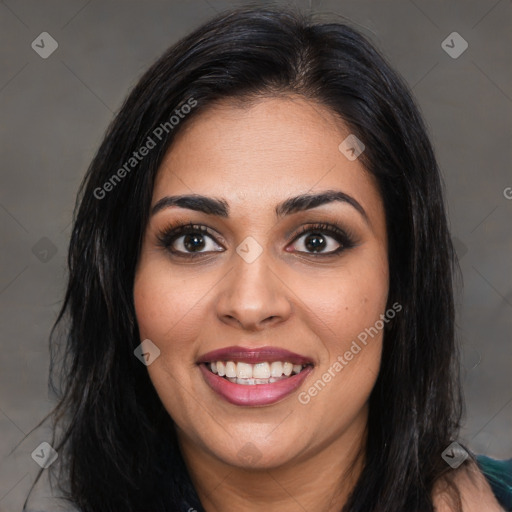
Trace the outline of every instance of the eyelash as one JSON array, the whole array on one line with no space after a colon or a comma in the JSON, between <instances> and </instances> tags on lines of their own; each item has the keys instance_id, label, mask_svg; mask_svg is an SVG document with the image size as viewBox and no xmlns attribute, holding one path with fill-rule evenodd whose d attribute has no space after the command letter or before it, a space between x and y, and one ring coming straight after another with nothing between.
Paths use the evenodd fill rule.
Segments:
<instances>
[{"instance_id":1,"label":"eyelash","mask_svg":"<svg viewBox=\"0 0 512 512\"><path fill-rule=\"evenodd\" d=\"M188 252L177 251L171 248L174 242L180 237L184 235L201 233L206 234L211 238L219 245L214 236L208 227L190 222L185 224L179 222L175 224L168 224L167 227L157 234L158 245L162 247L178 257L189 258L197 258L212 251L200 252ZM305 234L328 234L340 244L340 248L324 253L305 252L307 255L315 257L330 257L335 256L355 246L354 237L348 232L335 225L327 223L317 223L315 224L303 226L299 232L294 235L293 243ZM217 253L222 251L213 251ZM301 254L305 251L299 251Z\"/></svg>"}]
</instances>

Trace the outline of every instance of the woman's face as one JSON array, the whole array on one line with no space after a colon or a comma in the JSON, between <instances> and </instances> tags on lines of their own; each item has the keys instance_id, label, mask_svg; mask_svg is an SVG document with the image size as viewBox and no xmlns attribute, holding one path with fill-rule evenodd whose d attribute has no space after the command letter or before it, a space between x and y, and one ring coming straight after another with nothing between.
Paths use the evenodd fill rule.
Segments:
<instances>
[{"instance_id":1,"label":"woman's face","mask_svg":"<svg viewBox=\"0 0 512 512\"><path fill-rule=\"evenodd\" d=\"M324 107L297 97L264 99L244 108L225 102L209 108L185 125L165 157L154 186L152 206L159 205L150 217L135 278L134 299L141 340L149 339L161 352L146 368L160 399L175 422L180 442L203 456L235 466L268 468L309 458L343 440L344 444L360 439L366 422L368 399L379 370L388 287L387 240L383 204L375 181L357 159L350 159L338 148L350 131ZM341 199L319 203L302 201L293 209L288 201L295 196L314 195L327 191L342 192ZM222 202L218 207L200 212L202 202L174 204L168 197L194 194ZM192 233L168 233L168 226L193 223ZM251 371L257 379L281 376L278 380L227 380L222 371L245 379ZM216 362L217 375L199 361ZM338 227L339 234L316 224ZM209 353L227 348L227 352Z\"/></svg>"}]
</instances>

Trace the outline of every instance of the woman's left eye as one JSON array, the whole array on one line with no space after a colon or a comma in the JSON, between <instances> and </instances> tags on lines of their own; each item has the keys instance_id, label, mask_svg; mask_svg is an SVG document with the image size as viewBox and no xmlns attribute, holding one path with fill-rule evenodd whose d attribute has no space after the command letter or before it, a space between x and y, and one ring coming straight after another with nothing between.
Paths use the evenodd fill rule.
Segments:
<instances>
[{"instance_id":1,"label":"woman's left eye","mask_svg":"<svg viewBox=\"0 0 512 512\"><path fill-rule=\"evenodd\" d=\"M317 225L304 227L295 240L302 240L301 244L306 250L299 250L299 252L305 252L314 256L329 256L337 254L354 245L353 241L344 231L337 227L329 224L319 224Z\"/></svg>"}]
</instances>

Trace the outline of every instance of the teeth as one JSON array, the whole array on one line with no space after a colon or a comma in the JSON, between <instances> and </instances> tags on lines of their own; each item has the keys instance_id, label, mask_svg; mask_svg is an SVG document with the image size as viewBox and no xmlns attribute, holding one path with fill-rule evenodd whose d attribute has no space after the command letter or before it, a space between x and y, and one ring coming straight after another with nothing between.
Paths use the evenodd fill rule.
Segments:
<instances>
[{"instance_id":1,"label":"teeth","mask_svg":"<svg viewBox=\"0 0 512 512\"><path fill-rule=\"evenodd\" d=\"M264 384L273 383L286 378L286 377L282 376L280 377L271 377L267 379L254 379L256 378L248 379L236 379L236 383L239 384L245 385ZM229 379L232 381L235 379Z\"/></svg>"},{"instance_id":2,"label":"teeth","mask_svg":"<svg viewBox=\"0 0 512 512\"><path fill-rule=\"evenodd\" d=\"M240 362L238 362L236 366L236 374L237 378L245 379L249 379L253 377L253 368L251 364L244 363Z\"/></svg>"},{"instance_id":3,"label":"teeth","mask_svg":"<svg viewBox=\"0 0 512 512\"><path fill-rule=\"evenodd\" d=\"M261 362L263 363L258 363L254 365L253 370L253 377L257 379L268 379L270 376L270 366L268 362Z\"/></svg>"},{"instance_id":4,"label":"teeth","mask_svg":"<svg viewBox=\"0 0 512 512\"><path fill-rule=\"evenodd\" d=\"M271 363L267 362L263 362L252 364L241 362L236 363L232 361L217 361L215 362L210 362L208 366L212 372L234 383L247 385L272 383L287 377L291 375L300 373L306 365L294 365L288 362L275 361Z\"/></svg>"},{"instance_id":5,"label":"teeth","mask_svg":"<svg viewBox=\"0 0 512 512\"><path fill-rule=\"evenodd\" d=\"M283 373L283 365L281 362L277 361L276 362L272 362L270 366L270 371L271 377L280 377Z\"/></svg>"},{"instance_id":6,"label":"teeth","mask_svg":"<svg viewBox=\"0 0 512 512\"><path fill-rule=\"evenodd\" d=\"M233 361L229 361L227 362L226 363L226 377L231 378L236 378L237 374L236 366L234 362Z\"/></svg>"}]
</instances>

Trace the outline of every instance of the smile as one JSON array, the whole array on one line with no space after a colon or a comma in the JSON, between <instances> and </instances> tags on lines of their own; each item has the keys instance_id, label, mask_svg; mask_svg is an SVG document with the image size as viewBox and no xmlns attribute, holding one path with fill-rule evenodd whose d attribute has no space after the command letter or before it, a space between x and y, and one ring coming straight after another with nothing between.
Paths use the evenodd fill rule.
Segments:
<instances>
[{"instance_id":1,"label":"smile","mask_svg":"<svg viewBox=\"0 0 512 512\"><path fill-rule=\"evenodd\" d=\"M237 376L236 383L211 371L206 364L200 364L199 366L206 384L218 395L225 400L232 404L240 406L256 406L269 405L278 402L299 388L306 377L310 374L313 369L313 365L306 365L299 373L288 376L274 377L274 382L270 382L271 378L268 379L268 383L255 382L260 379L247 379L246 383L242 379L240 384ZM253 385L249 384L251 380L255 381Z\"/></svg>"},{"instance_id":2,"label":"smile","mask_svg":"<svg viewBox=\"0 0 512 512\"><path fill-rule=\"evenodd\" d=\"M314 366L310 359L291 352L273 347L264 347L257 349L249 349L241 347L227 347L203 355L197 362L206 383L215 393L230 403L236 405L254 406L269 405L281 400L297 389L311 372Z\"/></svg>"},{"instance_id":3,"label":"smile","mask_svg":"<svg viewBox=\"0 0 512 512\"><path fill-rule=\"evenodd\" d=\"M230 382L243 385L259 385L273 383L287 378L294 374L300 373L307 365L294 365L289 362L273 361L275 362L262 362L253 364L242 362L235 363L234 361L217 361L207 365L211 372L230 381Z\"/></svg>"}]
</instances>

